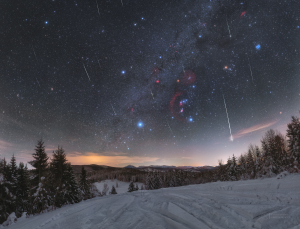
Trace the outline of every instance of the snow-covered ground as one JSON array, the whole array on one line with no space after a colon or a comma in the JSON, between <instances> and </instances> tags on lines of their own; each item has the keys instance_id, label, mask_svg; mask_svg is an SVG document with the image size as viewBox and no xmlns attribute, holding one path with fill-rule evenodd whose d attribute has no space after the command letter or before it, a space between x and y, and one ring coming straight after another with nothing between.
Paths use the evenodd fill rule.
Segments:
<instances>
[{"instance_id":1,"label":"snow-covered ground","mask_svg":"<svg viewBox=\"0 0 300 229\"><path fill-rule=\"evenodd\" d=\"M100 192L102 191L105 183L108 185L109 189L110 190L106 193L108 194L111 190L113 184L116 189L117 194L120 194L128 192L129 182L125 182L114 180L115 181L108 180L104 180L106 181L96 182L95 184L97 188ZM144 185L141 183L135 182L134 185L138 184L139 189L141 189L141 185ZM118 187L116 187L116 183L118 183Z\"/></svg>"},{"instance_id":2,"label":"snow-covered ground","mask_svg":"<svg viewBox=\"0 0 300 229\"><path fill-rule=\"evenodd\" d=\"M60 209L50 212L28 218L19 219L16 223L7 227L10 229L32 229L39 228L48 229L56 228L69 229L90 228L121 229L130 228L155 229L170 228L174 229L195 228L199 229L214 228L272 228L285 229L287 228L300 229L300 174L291 174L281 179L271 178L260 180L229 182L220 182L148 191L141 191L121 193L121 188L118 195L114 195L99 197L73 205L65 206ZM119 186L128 187L128 182L126 185L119 182Z\"/></svg>"}]
</instances>

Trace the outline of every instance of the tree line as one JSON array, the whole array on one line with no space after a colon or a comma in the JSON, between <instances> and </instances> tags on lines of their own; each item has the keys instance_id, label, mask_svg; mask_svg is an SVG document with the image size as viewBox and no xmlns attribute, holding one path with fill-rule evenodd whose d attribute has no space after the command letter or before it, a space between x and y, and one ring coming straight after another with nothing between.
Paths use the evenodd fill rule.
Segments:
<instances>
[{"instance_id":1,"label":"tree line","mask_svg":"<svg viewBox=\"0 0 300 229\"><path fill-rule=\"evenodd\" d=\"M221 181L232 181L254 179L270 177L283 173L300 173L300 119L293 116L291 121L287 126L286 139L282 134L271 129L267 131L261 140L261 147L250 144L247 153L242 154L238 157L235 156L229 157L226 163L223 163L221 159L214 170L205 171L197 174L174 170L167 172L151 172L146 175L145 180L145 188L149 190L154 189L158 189L164 187L172 187L192 184L196 184Z\"/></svg>"},{"instance_id":2,"label":"tree line","mask_svg":"<svg viewBox=\"0 0 300 229\"><path fill-rule=\"evenodd\" d=\"M18 166L14 154L9 163L4 159L0 160L0 223L3 223L13 211L17 217L21 216L23 212L27 212L28 215L35 214L58 208L64 205L76 203L80 201L94 197L97 193L97 189L89 180L86 171L83 166L78 180L76 178L71 165L66 159L66 155L63 148L61 147L54 151L50 160L46 153L43 140L39 140L36 146L35 151L32 155L34 159L28 163L34 168L32 170L28 170L27 166L21 161Z\"/></svg>"}]
</instances>

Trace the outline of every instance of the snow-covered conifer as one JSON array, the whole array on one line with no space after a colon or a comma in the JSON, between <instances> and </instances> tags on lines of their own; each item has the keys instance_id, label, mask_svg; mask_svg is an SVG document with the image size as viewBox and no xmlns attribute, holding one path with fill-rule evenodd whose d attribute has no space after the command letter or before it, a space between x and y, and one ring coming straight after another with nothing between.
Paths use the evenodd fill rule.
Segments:
<instances>
[{"instance_id":1,"label":"snow-covered conifer","mask_svg":"<svg viewBox=\"0 0 300 229\"><path fill-rule=\"evenodd\" d=\"M135 190L135 189L133 181L131 181L128 188L128 192L136 191Z\"/></svg>"},{"instance_id":2,"label":"snow-covered conifer","mask_svg":"<svg viewBox=\"0 0 300 229\"><path fill-rule=\"evenodd\" d=\"M80 173L79 187L80 191L81 199L89 199L91 196L91 184L87 178L86 169L85 171L84 166L82 166L81 175Z\"/></svg>"},{"instance_id":3,"label":"snow-covered conifer","mask_svg":"<svg viewBox=\"0 0 300 229\"><path fill-rule=\"evenodd\" d=\"M113 185L110 193L113 194L117 194L116 190L114 186L115 185Z\"/></svg>"},{"instance_id":4,"label":"snow-covered conifer","mask_svg":"<svg viewBox=\"0 0 300 229\"><path fill-rule=\"evenodd\" d=\"M42 139L39 139L35 149L35 153L32 154L32 155L34 159L28 163L34 167L34 168L32 171L36 176L34 180L33 179L34 185L36 185L37 186L40 181L41 183L41 177L46 177L47 168L48 166L48 160L49 158L46 153L44 143Z\"/></svg>"}]
</instances>

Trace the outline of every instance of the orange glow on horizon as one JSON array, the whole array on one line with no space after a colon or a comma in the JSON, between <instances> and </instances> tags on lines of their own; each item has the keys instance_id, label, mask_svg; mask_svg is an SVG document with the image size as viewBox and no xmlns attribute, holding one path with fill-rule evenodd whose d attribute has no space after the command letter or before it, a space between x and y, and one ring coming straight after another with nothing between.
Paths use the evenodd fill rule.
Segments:
<instances>
[{"instance_id":1,"label":"orange glow on horizon","mask_svg":"<svg viewBox=\"0 0 300 229\"><path fill-rule=\"evenodd\" d=\"M68 155L67 156L68 161L75 165L79 165L94 164L112 166L118 167L122 167L131 164L135 164L152 163L158 160L160 158L154 157L142 157L136 156L132 157L124 155L115 155L109 156L103 155L99 155L95 153L88 153L85 155L78 155L74 154Z\"/></svg>"}]
</instances>

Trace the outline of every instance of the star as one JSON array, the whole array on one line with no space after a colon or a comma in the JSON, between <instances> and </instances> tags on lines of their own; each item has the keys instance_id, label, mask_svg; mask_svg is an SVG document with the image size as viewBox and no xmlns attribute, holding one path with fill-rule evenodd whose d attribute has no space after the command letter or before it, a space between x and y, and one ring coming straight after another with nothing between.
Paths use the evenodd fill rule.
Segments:
<instances>
[{"instance_id":1,"label":"star","mask_svg":"<svg viewBox=\"0 0 300 229\"><path fill-rule=\"evenodd\" d=\"M141 128L144 126L143 122L139 121L141 122L138 122L138 127Z\"/></svg>"},{"instance_id":2,"label":"star","mask_svg":"<svg viewBox=\"0 0 300 229\"><path fill-rule=\"evenodd\" d=\"M255 48L258 50L260 50L261 46L260 44L257 44Z\"/></svg>"}]
</instances>

